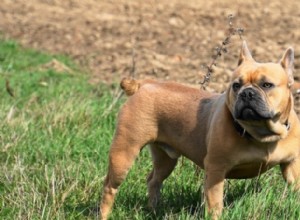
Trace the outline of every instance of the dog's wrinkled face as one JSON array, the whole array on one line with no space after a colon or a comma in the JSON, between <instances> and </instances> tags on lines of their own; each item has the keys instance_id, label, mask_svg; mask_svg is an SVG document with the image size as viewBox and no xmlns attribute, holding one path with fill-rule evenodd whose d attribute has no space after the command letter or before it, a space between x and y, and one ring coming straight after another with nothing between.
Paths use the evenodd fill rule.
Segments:
<instances>
[{"instance_id":1,"label":"dog's wrinkled face","mask_svg":"<svg viewBox=\"0 0 300 220\"><path fill-rule=\"evenodd\" d=\"M292 99L290 89L293 82L292 70L293 66L293 50L290 48L286 51L279 63L258 63L254 61L249 51L245 42L244 41L241 53L238 67L234 72L231 84L227 92L227 105L231 112L234 119L240 123L247 131L259 140L264 136L273 135L277 133L267 126L267 121L281 121L281 123L285 123L292 107Z\"/></svg>"},{"instance_id":2,"label":"dog's wrinkled face","mask_svg":"<svg viewBox=\"0 0 300 220\"><path fill-rule=\"evenodd\" d=\"M237 75L231 85L231 93L235 103L234 104L233 115L235 119L248 121L251 120L264 120L271 119L285 108L286 94L289 92L286 74L279 64L256 64L250 66L241 66Z\"/></svg>"}]
</instances>

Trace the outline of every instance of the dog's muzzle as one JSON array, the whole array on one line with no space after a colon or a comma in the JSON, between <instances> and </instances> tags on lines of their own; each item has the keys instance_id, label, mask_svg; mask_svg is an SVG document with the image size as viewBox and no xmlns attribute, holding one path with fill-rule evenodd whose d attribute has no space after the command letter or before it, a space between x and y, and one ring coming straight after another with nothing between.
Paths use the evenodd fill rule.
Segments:
<instances>
[{"instance_id":1,"label":"dog's muzzle","mask_svg":"<svg viewBox=\"0 0 300 220\"><path fill-rule=\"evenodd\" d=\"M274 113L268 109L266 102L262 96L260 95L258 91L252 88L245 88L245 89L241 91L238 95L237 100L235 105L234 114L235 119L242 120L266 120L271 119L274 117Z\"/></svg>"}]
</instances>

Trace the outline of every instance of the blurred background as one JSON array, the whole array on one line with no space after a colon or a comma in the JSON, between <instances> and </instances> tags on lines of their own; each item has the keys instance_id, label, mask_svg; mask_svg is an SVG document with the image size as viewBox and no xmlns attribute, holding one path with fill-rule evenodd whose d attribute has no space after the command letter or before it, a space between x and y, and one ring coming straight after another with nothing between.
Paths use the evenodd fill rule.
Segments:
<instances>
[{"instance_id":1,"label":"blurred background","mask_svg":"<svg viewBox=\"0 0 300 220\"><path fill-rule=\"evenodd\" d=\"M247 41L255 59L260 62L273 61L278 61L286 48L292 45L295 49L295 77L299 76L298 70L300 58L299 53L300 31L300 1L294 1L285 2L278 0L249 1L231 0L224 1L218 0L209 1L199 0L150 0L146 1L138 0L63 0L31 0L27 1L17 0L2 0L0 8L0 32L6 37L16 39L23 45L52 53L61 53L69 55L90 73L90 82L95 83L103 82L110 84L119 81L121 77L128 76L132 67L132 57L134 57L136 77L141 78L147 77L172 80L193 84L199 83L206 71L203 67L211 62L211 57L215 53L214 48L221 44L228 33L229 23L228 15L233 14L232 26L244 29L243 38ZM232 70L236 67L241 41L238 36L234 36L227 48L228 52L217 61L217 66L208 89L219 91L223 91Z\"/></svg>"}]
</instances>

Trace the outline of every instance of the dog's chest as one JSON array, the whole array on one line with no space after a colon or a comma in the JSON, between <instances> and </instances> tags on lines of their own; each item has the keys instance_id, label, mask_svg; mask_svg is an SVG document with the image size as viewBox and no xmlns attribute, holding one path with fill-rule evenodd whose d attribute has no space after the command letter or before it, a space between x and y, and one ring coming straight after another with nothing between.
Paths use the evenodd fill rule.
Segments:
<instances>
[{"instance_id":1,"label":"dog's chest","mask_svg":"<svg viewBox=\"0 0 300 220\"><path fill-rule=\"evenodd\" d=\"M299 153L299 149L298 146L292 145L279 145L273 149L266 149L268 150L264 161L266 162L264 163L271 165L275 165L289 162L296 158L297 157Z\"/></svg>"},{"instance_id":2,"label":"dog's chest","mask_svg":"<svg viewBox=\"0 0 300 220\"><path fill-rule=\"evenodd\" d=\"M265 172L275 166L284 163L291 161L298 155L298 148L294 146L294 147L286 145L279 144L279 145L272 147L262 147L260 148L256 146L248 146L248 150L240 153L239 158L236 163L228 173L226 178L251 178L259 175Z\"/></svg>"},{"instance_id":3,"label":"dog's chest","mask_svg":"<svg viewBox=\"0 0 300 220\"><path fill-rule=\"evenodd\" d=\"M264 163L268 165L276 165L281 163L285 163L290 161L297 157L299 153L299 149L297 140L284 140L273 144L272 143L268 144L257 144L247 143L240 152L240 158L239 162L242 163Z\"/></svg>"}]
</instances>

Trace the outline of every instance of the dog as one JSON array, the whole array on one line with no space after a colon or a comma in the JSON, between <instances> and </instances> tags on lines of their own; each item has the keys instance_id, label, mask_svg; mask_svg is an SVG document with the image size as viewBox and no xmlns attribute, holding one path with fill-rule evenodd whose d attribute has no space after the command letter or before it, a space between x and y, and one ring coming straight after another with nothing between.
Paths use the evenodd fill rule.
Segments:
<instances>
[{"instance_id":1,"label":"dog","mask_svg":"<svg viewBox=\"0 0 300 220\"><path fill-rule=\"evenodd\" d=\"M287 183L292 184L296 190L300 190L300 130L299 121L293 107L292 85L294 81L293 72L294 52L292 48L287 49L278 63L259 63L254 60L244 40L237 65L228 88L223 94L214 94L172 82L161 82L154 80L137 80L125 78L121 82L121 87L129 97L119 112L115 134L110 148L108 173L104 182L103 192L100 207L100 219L107 219L112 207L117 190L143 146L149 144L152 156L153 168L147 179L149 203L150 208L155 208L159 202L161 184L171 173L181 155L191 160L205 171L205 200L208 213L216 220L222 213L223 203L224 179L229 178L233 179L250 178L260 175L276 165L280 165L283 177Z\"/></svg>"}]
</instances>

